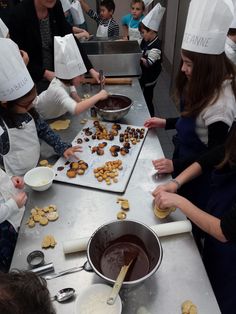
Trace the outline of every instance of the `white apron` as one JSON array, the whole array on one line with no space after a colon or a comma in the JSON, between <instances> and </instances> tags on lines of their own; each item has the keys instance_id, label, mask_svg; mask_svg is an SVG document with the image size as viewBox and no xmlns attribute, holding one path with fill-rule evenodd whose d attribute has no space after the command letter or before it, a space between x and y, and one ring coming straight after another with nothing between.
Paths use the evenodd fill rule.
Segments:
<instances>
[{"instance_id":1,"label":"white apron","mask_svg":"<svg viewBox=\"0 0 236 314\"><path fill-rule=\"evenodd\" d=\"M142 36L141 36L138 28L132 28L130 25L133 19L131 19L129 23L128 30L129 40L136 40L140 43L142 39Z\"/></svg>"},{"instance_id":2,"label":"white apron","mask_svg":"<svg viewBox=\"0 0 236 314\"><path fill-rule=\"evenodd\" d=\"M103 37L107 38L108 36L108 30L111 20L112 19L110 19L107 26L101 25L98 26L97 30L96 37Z\"/></svg>"},{"instance_id":3,"label":"white apron","mask_svg":"<svg viewBox=\"0 0 236 314\"><path fill-rule=\"evenodd\" d=\"M10 150L7 154L3 156L3 161L5 170L8 175L15 175L22 176L29 170L33 168L37 165L40 155L40 144L34 120L33 119L27 123L24 123L22 129L12 128L8 129L6 125L8 133L10 146Z\"/></svg>"},{"instance_id":4,"label":"white apron","mask_svg":"<svg viewBox=\"0 0 236 314\"><path fill-rule=\"evenodd\" d=\"M0 196L5 202L11 198L12 198L12 196L17 194L20 190L15 188L13 183L8 175L1 169L0 170ZM25 208L24 206L20 209L19 209L18 213L15 213L14 216L8 218L8 220L12 225L16 231L17 233L18 226L19 228L24 212Z\"/></svg>"}]
</instances>

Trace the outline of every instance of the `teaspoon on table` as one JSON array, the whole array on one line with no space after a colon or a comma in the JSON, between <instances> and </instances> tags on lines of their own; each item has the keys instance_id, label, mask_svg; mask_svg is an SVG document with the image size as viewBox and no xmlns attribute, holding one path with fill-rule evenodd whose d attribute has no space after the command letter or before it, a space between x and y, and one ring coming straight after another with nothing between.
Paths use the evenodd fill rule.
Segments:
<instances>
[{"instance_id":1,"label":"teaspoon on table","mask_svg":"<svg viewBox=\"0 0 236 314\"><path fill-rule=\"evenodd\" d=\"M47 280L48 280L69 274L83 270L84 270L88 272L92 272L93 270L93 269L87 260L82 266L74 267L60 272L45 276L44 278Z\"/></svg>"},{"instance_id":2,"label":"teaspoon on table","mask_svg":"<svg viewBox=\"0 0 236 314\"><path fill-rule=\"evenodd\" d=\"M62 302L67 300L73 297L75 293L75 290L72 288L66 288L59 290L55 296L51 297L51 301L55 301L55 300L59 302Z\"/></svg>"}]
</instances>

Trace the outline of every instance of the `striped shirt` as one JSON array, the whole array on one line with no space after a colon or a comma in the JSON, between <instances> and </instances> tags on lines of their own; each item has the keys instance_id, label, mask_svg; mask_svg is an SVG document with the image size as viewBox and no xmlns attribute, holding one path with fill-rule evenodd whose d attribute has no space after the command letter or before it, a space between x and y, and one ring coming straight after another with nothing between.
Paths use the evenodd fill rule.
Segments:
<instances>
[{"instance_id":1,"label":"striped shirt","mask_svg":"<svg viewBox=\"0 0 236 314\"><path fill-rule=\"evenodd\" d=\"M94 10L90 9L87 13L88 15L98 23L100 24L98 25L108 26L108 37L118 37L119 35L119 26L117 22L112 18L110 19L112 20L105 20L100 17Z\"/></svg>"}]
</instances>

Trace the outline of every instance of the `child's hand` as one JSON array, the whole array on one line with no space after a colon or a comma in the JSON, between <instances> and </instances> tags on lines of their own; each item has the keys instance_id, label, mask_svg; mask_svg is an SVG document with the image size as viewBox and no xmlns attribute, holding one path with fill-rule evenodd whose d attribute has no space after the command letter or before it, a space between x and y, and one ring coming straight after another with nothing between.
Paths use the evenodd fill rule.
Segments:
<instances>
[{"instance_id":1,"label":"child's hand","mask_svg":"<svg viewBox=\"0 0 236 314\"><path fill-rule=\"evenodd\" d=\"M154 127L161 128L165 128L166 123L166 119L159 118L155 117L154 117L147 119L144 123L144 127L151 128L156 128Z\"/></svg>"},{"instance_id":2,"label":"child's hand","mask_svg":"<svg viewBox=\"0 0 236 314\"><path fill-rule=\"evenodd\" d=\"M27 200L27 196L25 192L22 191L17 194L18 195L13 196L13 198L15 201L18 207L19 208L23 207L25 204Z\"/></svg>"},{"instance_id":3,"label":"child's hand","mask_svg":"<svg viewBox=\"0 0 236 314\"><path fill-rule=\"evenodd\" d=\"M15 188L20 189L22 189L24 186L24 181L22 177L15 176L14 175L11 179L13 183Z\"/></svg>"},{"instance_id":4,"label":"child's hand","mask_svg":"<svg viewBox=\"0 0 236 314\"><path fill-rule=\"evenodd\" d=\"M80 159L74 154L77 152L82 152L82 147L78 145L74 146L73 146L64 151L63 156L67 159L72 156L77 157L75 158Z\"/></svg>"},{"instance_id":5,"label":"child's hand","mask_svg":"<svg viewBox=\"0 0 236 314\"><path fill-rule=\"evenodd\" d=\"M154 160L152 162L154 167L158 172L159 173L161 174L166 173L164 174L168 173L172 173L174 170L173 164L172 160L164 158L160 158L162 159Z\"/></svg>"},{"instance_id":6,"label":"child's hand","mask_svg":"<svg viewBox=\"0 0 236 314\"><path fill-rule=\"evenodd\" d=\"M97 94L100 96L100 100L104 100L104 99L108 98L109 95L107 91L103 89L104 90L102 90Z\"/></svg>"}]
</instances>

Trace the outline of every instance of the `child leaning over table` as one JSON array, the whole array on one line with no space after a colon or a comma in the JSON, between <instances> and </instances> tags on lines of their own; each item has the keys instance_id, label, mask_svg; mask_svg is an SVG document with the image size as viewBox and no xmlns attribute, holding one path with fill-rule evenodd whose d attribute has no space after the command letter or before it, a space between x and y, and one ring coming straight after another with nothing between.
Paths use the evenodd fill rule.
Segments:
<instances>
[{"instance_id":1,"label":"child leaning over table","mask_svg":"<svg viewBox=\"0 0 236 314\"><path fill-rule=\"evenodd\" d=\"M40 139L42 139L50 145L58 155L68 158L81 150L81 146L73 146L69 143L62 142L59 135L52 131L48 125L39 115L33 107L33 102L37 95L35 86L25 65L16 44L9 39L0 39L0 153L3 159L3 163L6 173L10 175L23 175L29 170L35 167L39 161L40 153Z\"/></svg>"},{"instance_id":2,"label":"child leaning over table","mask_svg":"<svg viewBox=\"0 0 236 314\"><path fill-rule=\"evenodd\" d=\"M87 99L81 100L77 93L75 86L78 86L83 80L83 74L87 71L74 38L72 34L69 34L63 37L57 36L54 37L54 51L55 77L50 84L47 90L42 92L36 99L34 103L37 110L43 119L51 119L59 117L67 112L78 115L93 106L95 103L108 97L108 93L104 90L102 90L98 93Z\"/></svg>"},{"instance_id":3,"label":"child leaning over table","mask_svg":"<svg viewBox=\"0 0 236 314\"><path fill-rule=\"evenodd\" d=\"M140 84L143 91L144 97L148 107L151 116L154 116L153 95L153 91L157 81L158 77L161 72L162 68L162 59L161 42L158 36L158 32L159 26L163 16L165 9L158 3L144 18L140 23L139 28L141 34L143 39L140 45L142 52L141 64L142 74L140 80Z\"/></svg>"},{"instance_id":4,"label":"child leaning over table","mask_svg":"<svg viewBox=\"0 0 236 314\"><path fill-rule=\"evenodd\" d=\"M9 269L14 251L18 235L17 231L21 221L24 211L24 206L26 202L27 198L26 193L20 190L24 187L23 178L15 176L10 178L1 168L0 171L0 272L7 272Z\"/></svg>"},{"instance_id":5,"label":"child leaning over table","mask_svg":"<svg viewBox=\"0 0 236 314\"><path fill-rule=\"evenodd\" d=\"M99 24L97 29L96 36L97 37L102 37L106 38L117 37L119 36L119 27L118 23L114 20L113 16L115 9L115 4L113 0L105 0L101 1L100 5L99 14L90 8L91 7L87 4L85 0L79 0L81 5L81 6L86 13Z\"/></svg>"}]
</instances>

